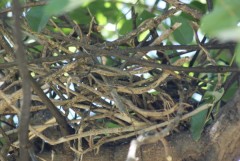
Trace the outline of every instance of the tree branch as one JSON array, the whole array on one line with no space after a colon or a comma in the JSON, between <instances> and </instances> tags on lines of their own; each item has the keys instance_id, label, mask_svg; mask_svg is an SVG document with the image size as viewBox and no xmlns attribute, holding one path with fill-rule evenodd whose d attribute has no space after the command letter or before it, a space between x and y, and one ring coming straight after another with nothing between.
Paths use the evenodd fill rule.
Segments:
<instances>
[{"instance_id":1,"label":"tree branch","mask_svg":"<svg viewBox=\"0 0 240 161\"><path fill-rule=\"evenodd\" d=\"M22 8L20 9L33 7L45 5L47 4L47 1L39 1L35 2L31 2L26 4L20 7ZM1 14L13 11L13 7L10 7L3 9L0 13Z\"/></svg>"},{"instance_id":2,"label":"tree branch","mask_svg":"<svg viewBox=\"0 0 240 161\"><path fill-rule=\"evenodd\" d=\"M198 20L200 20L203 15L202 13L201 13L197 10L191 8L187 5L177 0L163 0L170 4L174 6L178 9L182 10L183 12L187 13L193 17Z\"/></svg>"},{"instance_id":3,"label":"tree branch","mask_svg":"<svg viewBox=\"0 0 240 161\"><path fill-rule=\"evenodd\" d=\"M40 98L42 101L47 107L51 113L56 119L56 121L58 124L60 128L62 135L65 136L72 134L74 131L72 127L68 124L65 118L58 110L48 97L45 94L40 87L40 86L32 77L30 78L33 89Z\"/></svg>"},{"instance_id":4,"label":"tree branch","mask_svg":"<svg viewBox=\"0 0 240 161\"><path fill-rule=\"evenodd\" d=\"M22 15L21 9L21 5L18 0L13 0L13 9L14 27L15 25L14 32L15 44L16 48L15 50L17 61L18 68L21 76L22 81L23 97L23 101L20 112L20 119L19 132L20 152L20 156L21 160L28 161L29 159L29 155L28 151L29 145L28 135L29 125L30 109L31 97L31 93L29 77L30 77L27 66L24 47L23 48L22 39L21 28L20 19L20 15Z\"/></svg>"}]
</instances>

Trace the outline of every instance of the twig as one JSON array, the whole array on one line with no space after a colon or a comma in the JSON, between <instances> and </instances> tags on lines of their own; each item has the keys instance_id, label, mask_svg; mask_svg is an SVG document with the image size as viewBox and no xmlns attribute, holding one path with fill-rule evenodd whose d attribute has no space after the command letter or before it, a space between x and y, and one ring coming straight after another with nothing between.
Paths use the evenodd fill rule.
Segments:
<instances>
[{"instance_id":1,"label":"twig","mask_svg":"<svg viewBox=\"0 0 240 161\"><path fill-rule=\"evenodd\" d=\"M35 2L31 2L26 4L20 7L22 8L20 9L27 8L33 7L46 5L48 3L45 1L39 1ZM1 11L0 14L3 14L4 13L13 11L13 7L8 7L10 8L6 8Z\"/></svg>"},{"instance_id":2,"label":"twig","mask_svg":"<svg viewBox=\"0 0 240 161\"><path fill-rule=\"evenodd\" d=\"M158 26L163 20L171 16L179 10L176 9L173 9L169 10L163 14L156 17L152 19L149 19L145 21L140 25L139 24L138 28L129 33L125 36L118 39L112 42L106 43L105 45L110 47L111 46L115 46L119 45L123 43L125 43L139 34L147 30L149 30L153 29L153 28Z\"/></svg>"},{"instance_id":3,"label":"twig","mask_svg":"<svg viewBox=\"0 0 240 161\"><path fill-rule=\"evenodd\" d=\"M191 8L187 5L177 0L163 0L170 4L174 6L178 9L182 10L183 12L187 13L193 17L198 20L200 20L203 15L202 13L201 13L197 10Z\"/></svg>"},{"instance_id":4,"label":"twig","mask_svg":"<svg viewBox=\"0 0 240 161\"><path fill-rule=\"evenodd\" d=\"M115 104L116 104L116 106L119 110L121 112L126 114L127 116L128 114L128 112L124 104L123 103L122 99L121 98L118 94L116 89L112 87L112 86L109 80L104 76L102 76L102 77L104 81L107 85L110 93L113 99Z\"/></svg>"},{"instance_id":5,"label":"twig","mask_svg":"<svg viewBox=\"0 0 240 161\"><path fill-rule=\"evenodd\" d=\"M165 38L169 37L169 35L182 25L180 24L182 23L176 23L169 29L168 29L161 34L161 36L160 36L153 41L150 45L151 46L160 45L164 39L167 39Z\"/></svg>"},{"instance_id":6,"label":"twig","mask_svg":"<svg viewBox=\"0 0 240 161\"><path fill-rule=\"evenodd\" d=\"M33 89L41 99L43 103L44 102L45 103L47 107L55 118L56 118L56 120L59 126L63 136L66 136L73 133L73 129L72 128L67 122L65 118L58 110L55 106L44 93L40 87L40 85L32 78L30 78L30 79Z\"/></svg>"}]
</instances>

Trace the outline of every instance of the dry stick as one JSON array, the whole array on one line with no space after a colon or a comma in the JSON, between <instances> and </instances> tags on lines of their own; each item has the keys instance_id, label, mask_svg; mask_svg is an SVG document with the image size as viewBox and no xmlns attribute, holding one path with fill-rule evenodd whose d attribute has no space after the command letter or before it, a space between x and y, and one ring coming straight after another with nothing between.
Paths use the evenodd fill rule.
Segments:
<instances>
[{"instance_id":1,"label":"dry stick","mask_svg":"<svg viewBox=\"0 0 240 161\"><path fill-rule=\"evenodd\" d=\"M45 103L47 107L51 113L55 118L60 128L62 135L66 136L72 134L74 130L73 129L67 122L67 121L63 115L62 115L51 101L44 93L40 87L40 86L32 77L30 78L33 89L37 94L39 96L43 103Z\"/></svg>"},{"instance_id":2,"label":"dry stick","mask_svg":"<svg viewBox=\"0 0 240 161\"><path fill-rule=\"evenodd\" d=\"M128 112L124 104L123 105L123 101L122 101L120 96L118 95L117 90L113 87L111 86L113 86L111 82L104 76L102 76L103 80L106 84L109 91L113 99L116 106L119 110L120 112L125 114L128 115Z\"/></svg>"},{"instance_id":3,"label":"dry stick","mask_svg":"<svg viewBox=\"0 0 240 161\"><path fill-rule=\"evenodd\" d=\"M149 30L153 29L153 28L158 26L163 20L171 16L179 10L177 9L171 9L163 13L163 14L151 19L148 19L142 23L142 24L138 26L139 27L128 34L112 42L106 43L105 46L116 46L127 42L131 39L143 32L147 30Z\"/></svg>"},{"instance_id":4,"label":"dry stick","mask_svg":"<svg viewBox=\"0 0 240 161\"><path fill-rule=\"evenodd\" d=\"M29 159L29 151L28 153L29 147L28 132L29 128L30 110L31 96L30 81L30 77L27 66L27 61L25 55L25 51L22 42L21 28L20 21L21 9L21 5L18 0L13 0L13 9L14 27L15 25L14 31L15 45L16 49L15 49L18 66L19 70L22 80L23 98L23 102L21 108L20 116L19 135L18 134L20 145L20 160L28 161Z\"/></svg>"},{"instance_id":5,"label":"dry stick","mask_svg":"<svg viewBox=\"0 0 240 161\"><path fill-rule=\"evenodd\" d=\"M198 20L200 20L203 15L202 13L195 9L190 8L189 6L183 3L178 1L179 0L163 0L170 4L176 7L176 8L181 10L186 13L190 15L194 18Z\"/></svg>"},{"instance_id":6,"label":"dry stick","mask_svg":"<svg viewBox=\"0 0 240 161\"><path fill-rule=\"evenodd\" d=\"M23 9L24 8L28 8L33 7L46 5L47 3L47 1L39 1L35 2L31 2L26 4L20 7ZM8 12L10 12L14 9L12 7L8 7L8 8L3 9L0 13L1 14Z\"/></svg>"},{"instance_id":7,"label":"dry stick","mask_svg":"<svg viewBox=\"0 0 240 161\"><path fill-rule=\"evenodd\" d=\"M165 31L157 38L148 46L153 46L160 45L164 39L167 39L165 38L170 37L168 36L183 24L176 22L178 23L174 23L174 25Z\"/></svg>"}]
</instances>

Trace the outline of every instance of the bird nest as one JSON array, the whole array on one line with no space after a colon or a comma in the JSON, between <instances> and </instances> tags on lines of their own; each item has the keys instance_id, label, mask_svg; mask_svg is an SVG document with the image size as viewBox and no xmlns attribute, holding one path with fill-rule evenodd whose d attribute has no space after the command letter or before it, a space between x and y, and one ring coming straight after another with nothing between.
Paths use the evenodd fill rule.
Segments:
<instances>
[{"instance_id":1,"label":"bird nest","mask_svg":"<svg viewBox=\"0 0 240 161\"><path fill-rule=\"evenodd\" d=\"M131 47L123 42L130 39L123 38L122 42L118 41L110 42L102 42L98 40L99 38L93 24L85 31L83 27L66 18L57 24L52 21L41 33L33 32L27 25L23 25L23 30L26 35L25 44L25 48L28 59L28 68L32 77L32 83L31 104L30 126L29 139L40 138L45 142L49 144L54 145L70 141L78 142L78 146L72 147L73 151L82 154L98 147L104 144L116 142L131 138L140 134L156 130L160 130L174 121L176 117L180 115L180 120L186 120L191 117L194 112L191 104L191 98L196 89L192 86L194 78L187 75L183 72L175 72L171 68L177 69L190 61L189 58L181 58L176 56L177 59L172 59L161 52L162 46L153 45L149 47ZM4 26L0 26L0 31L3 36L1 42L2 51L1 58L4 62L0 66L2 70L0 110L2 121L4 117L10 126L5 126L5 133L10 136L17 132L19 108L24 97L22 93L21 80L18 70L13 51L14 43L11 30ZM67 35L61 31L63 27L68 28L70 31ZM12 143L15 147L19 146L19 141L15 138ZM152 55L162 55L162 58L157 59ZM55 108L61 115L54 113L52 108ZM82 146L82 140L86 141L86 145ZM48 97L41 96L41 92ZM62 123L68 125L63 127ZM39 92L37 87L41 87Z\"/></svg>"}]
</instances>

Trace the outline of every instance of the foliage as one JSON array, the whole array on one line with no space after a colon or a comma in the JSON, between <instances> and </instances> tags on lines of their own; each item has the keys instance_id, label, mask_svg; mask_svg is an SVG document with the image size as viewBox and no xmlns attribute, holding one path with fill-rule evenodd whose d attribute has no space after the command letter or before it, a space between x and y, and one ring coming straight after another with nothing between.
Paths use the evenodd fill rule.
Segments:
<instances>
[{"instance_id":1,"label":"foliage","mask_svg":"<svg viewBox=\"0 0 240 161\"><path fill-rule=\"evenodd\" d=\"M210 36L217 37L223 41L235 41L240 42L239 38L238 33L240 33L239 24L240 11L239 11L238 7L240 4L239 0L233 0L230 4L228 0L218 0L220 1L216 1L215 7L213 11L209 14L203 17L202 21L201 22L201 29ZM240 54L239 56L240 48L238 44L235 54L237 64L240 65Z\"/></svg>"},{"instance_id":2,"label":"foliage","mask_svg":"<svg viewBox=\"0 0 240 161\"><path fill-rule=\"evenodd\" d=\"M210 112L207 110L209 109L204 110L200 112L196 115L191 118L191 129L190 129L192 133L193 137L195 140L199 140L201 136L201 134L206 123L206 122L209 118L208 119L208 114L211 112L212 112L212 107L214 107L222 97L224 93L224 89L223 88L218 91L208 91L204 93L203 99L204 103L200 105L199 104L199 108L207 105L211 107L210 110L211 108Z\"/></svg>"},{"instance_id":3,"label":"foliage","mask_svg":"<svg viewBox=\"0 0 240 161\"><path fill-rule=\"evenodd\" d=\"M240 57L238 53L240 47L235 42L239 42L238 34L232 34L239 31L238 24L240 15L237 6L240 5L238 0L234 0L229 3L225 0L215 1L213 11L207 11L208 5L197 0L192 0L182 9L173 9L174 3L161 1L154 5L147 1L116 1L98 0L92 1L50 0L47 4L43 1L29 2L23 3L24 7L21 19L22 23L23 39L31 75L54 106L60 111L61 115L74 130L78 137L71 136L66 137L57 133L55 138L47 140L48 144L60 144L71 140L87 142L82 148L76 150L83 154L104 144L120 141L131 138L138 134L163 128L180 116L180 123L176 128L180 130L183 126L190 130L195 140L199 139L206 124L211 124L212 116L218 115L218 108L233 97L234 93L238 87L235 70L239 72L238 68L233 67L240 64ZM1 94L0 104L1 120L5 120L9 115L15 116L6 121L10 124L18 124L17 112L9 104L9 97L13 106L20 106L18 101L24 98L21 93L21 80L16 66L14 52L16 43L13 37L11 15L7 14L7 9L12 3L8 0L0 1L1 16L0 31L2 35L0 45L1 52L0 59L3 78L0 88L5 93ZM46 141L52 133L55 125L60 125L55 114L49 112L47 103L43 101L37 92L33 88L31 110L31 125L40 133L46 135L46 139L32 131L29 138L38 137ZM1 123L0 125L7 134L16 127ZM14 146L19 146L16 138L12 138ZM195 97L196 93L202 96L202 101ZM206 41L202 41L202 37L206 34ZM0 141L5 139L2 134ZM195 18L204 15L202 19ZM205 105L211 105L204 109ZM2 142L0 146L7 144ZM191 58L186 58L184 54Z\"/></svg>"}]
</instances>

